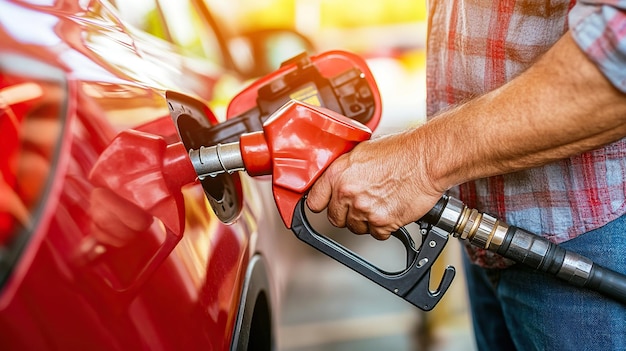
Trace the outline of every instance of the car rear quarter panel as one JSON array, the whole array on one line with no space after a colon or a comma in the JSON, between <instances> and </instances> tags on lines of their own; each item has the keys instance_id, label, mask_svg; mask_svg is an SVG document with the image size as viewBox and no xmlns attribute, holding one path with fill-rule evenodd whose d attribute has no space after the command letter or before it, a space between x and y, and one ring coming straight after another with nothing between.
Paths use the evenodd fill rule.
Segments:
<instances>
[{"instance_id":1,"label":"car rear quarter panel","mask_svg":"<svg viewBox=\"0 0 626 351\"><path fill-rule=\"evenodd\" d=\"M97 14L79 5L84 2L57 1L53 7L22 5L9 1L0 1L0 40L3 51L36 58L64 70L72 88L72 98L66 118L62 152L54 176L53 192L48 197L44 213L13 275L0 292L0 338L3 349L210 349L221 350L229 347L236 316L245 268L255 248L263 208L256 198L254 182L244 178L246 204L239 220L231 225L224 225L214 216L199 185L195 182L177 189L168 189L179 201L174 206L183 215L178 232L159 217L161 202L147 208L140 203L150 203L150 199L134 197L94 182L93 170L118 134L139 122L161 120L159 127L152 127L149 134L167 144L177 142L162 92L165 87L185 91L184 84L177 84L171 65L143 67L141 56L134 48L133 40L104 12ZM137 189L142 188L142 178L149 184L156 177L164 177L157 164L163 152L154 149L155 155L144 155L146 164L133 158L120 163L119 174L134 174ZM37 27L37 36L23 36L25 22ZM191 75L185 78L201 81L211 77ZM179 240L175 246L163 247L172 238ZM18 21L4 21L11 14L20 16ZM152 196L149 191L136 191L146 197Z\"/></svg>"}]
</instances>

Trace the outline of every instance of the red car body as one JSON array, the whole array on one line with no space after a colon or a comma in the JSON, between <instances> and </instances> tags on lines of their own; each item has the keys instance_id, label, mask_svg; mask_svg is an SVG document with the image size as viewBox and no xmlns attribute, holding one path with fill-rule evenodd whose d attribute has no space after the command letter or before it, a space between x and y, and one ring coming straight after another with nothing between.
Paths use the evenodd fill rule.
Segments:
<instances>
[{"instance_id":1,"label":"red car body","mask_svg":"<svg viewBox=\"0 0 626 351\"><path fill-rule=\"evenodd\" d=\"M1 0L0 7L0 236L0 350L82 349L123 350L217 350L273 347L274 325L282 285L281 262L293 237L283 226L270 200L268 180L252 180L246 176L228 178L236 219L225 225L212 209L179 142L165 91L194 96L182 100L177 108L195 110L206 123L218 123L204 102L210 100L220 69L200 69L172 46L126 27L106 1L51 0L47 1Z\"/></svg>"}]
</instances>

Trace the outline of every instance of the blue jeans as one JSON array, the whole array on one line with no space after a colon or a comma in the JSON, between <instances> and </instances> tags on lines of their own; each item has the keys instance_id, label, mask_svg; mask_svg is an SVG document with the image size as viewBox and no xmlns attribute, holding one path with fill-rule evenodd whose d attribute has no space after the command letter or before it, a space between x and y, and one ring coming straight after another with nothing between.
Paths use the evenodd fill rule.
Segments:
<instances>
[{"instance_id":1,"label":"blue jeans","mask_svg":"<svg viewBox=\"0 0 626 351\"><path fill-rule=\"evenodd\" d=\"M476 341L479 350L518 350L522 351L535 350L549 351L558 350L626 350L626 305L618 303L595 292L574 287L554 277L517 265L504 270L484 269L470 263L466 254L463 254ZM580 254L607 268L626 274L626 215L600 228L561 244L563 248Z\"/></svg>"}]
</instances>

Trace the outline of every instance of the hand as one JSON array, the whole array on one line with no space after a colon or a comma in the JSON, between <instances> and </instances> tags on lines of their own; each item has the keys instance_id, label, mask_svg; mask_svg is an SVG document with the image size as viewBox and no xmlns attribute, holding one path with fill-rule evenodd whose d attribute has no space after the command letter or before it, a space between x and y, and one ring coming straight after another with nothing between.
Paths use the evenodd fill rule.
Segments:
<instances>
[{"instance_id":1,"label":"hand","mask_svg":"<svg viewBox=\"0 0 626 351\"><path fill-rule=\"evenodd\" d=\"M346 227L353 232L359 234L369 233L378 240L384 240L401 227L419 219L432 208L442 195L444 190L437 190L432 184L422 157L426 153L420 152L425 146L409 131L376 139L361 143L350 152L341 156L335 160L315 183L308 194L307 205L313 212L319 212L328 207L327 213L330 223L338 227Z\"/></svg>"}]
</instances>

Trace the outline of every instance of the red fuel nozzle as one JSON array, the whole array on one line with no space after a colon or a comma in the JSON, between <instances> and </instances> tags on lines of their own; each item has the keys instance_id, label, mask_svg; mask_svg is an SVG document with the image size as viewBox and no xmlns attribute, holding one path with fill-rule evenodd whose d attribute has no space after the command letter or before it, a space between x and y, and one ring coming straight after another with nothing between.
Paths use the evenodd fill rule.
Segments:
<instances>
[{"instance_id":1,"label":"red fuel nozzle","mask_svg":"<svg viewBox=\"0 0 626 351\"><path fill-rule=\"evenodd\" d=\"M277 111L264 123L262 132L256 132L241 135L239 142L218 145L190 150L189 155L199 177L214 176L220 173L246 170L249 175L256 176L272 174L273 179L273 194L280 214L286 226L291 229L292 216L297 203L329 165L338 157L354 148L358 143L371 138L371 131L364 125L328 109L292 100Z\"/></svg>"}]
</instances>

